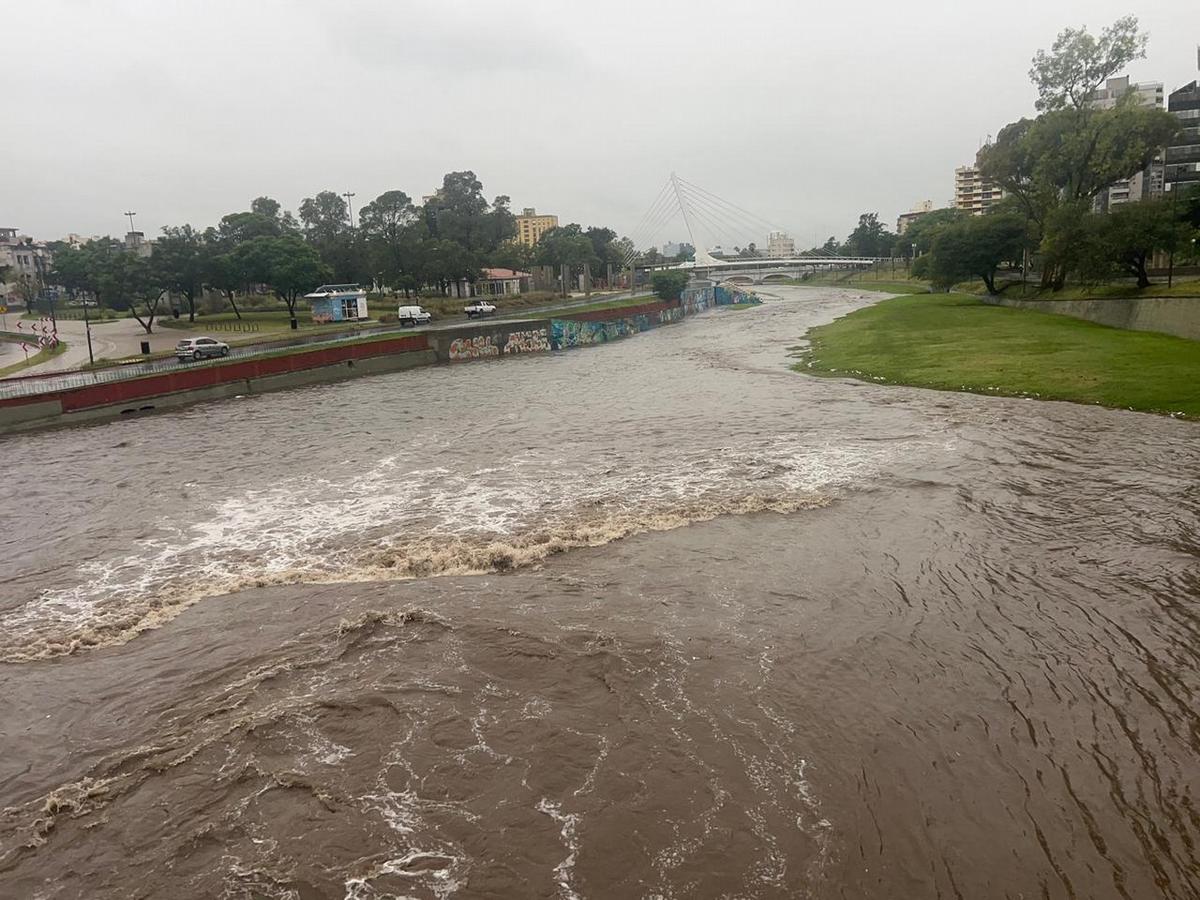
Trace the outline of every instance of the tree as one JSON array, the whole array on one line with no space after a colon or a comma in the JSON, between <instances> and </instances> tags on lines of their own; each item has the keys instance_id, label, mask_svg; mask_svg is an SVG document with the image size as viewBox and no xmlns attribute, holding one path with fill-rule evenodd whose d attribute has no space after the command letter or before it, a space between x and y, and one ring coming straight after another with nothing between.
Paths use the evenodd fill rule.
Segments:
<instances>
[{"instance_id":1,"label":"tree","mask_svg":"<svg viewBox=\"0 0 1200 900\"><path fill-rule=\"evenodd\" d=\"M182 295L188 305L189 321L195 322L195 299L202 289L204 270L203 239L189 224L178 227L163 227L163 236L154 242L151 259L157 281L168 290Z\"/></svg>"},{"instance_id":2,"label":"tree","mask_svg":"<svg viewBox=\"0 0 1200 900\"><path fill-rule=\"evenodd\" d=\"M1092 95L1104 80L1144 53L1145 41L1133 17L1126 17L1104 31L1098 41L1083 30L1068 29L1059 34L1051 52L1038 51L1030 73L1039 93L1038 108L1043 111L1035 120L1023 119L1002 129L995 144L984 148L978 156L983 175L1014 195L1037 230L1046 261L1042 283L1057 290L1063 286L1076 250L1068 236L1078 232L1091 201L1101 190L1146 168L1179 126L1177 120L1167 112L1139 105L1132 94L1120 99L1112 109L1100 109L1091 102Z\"/></svg>"},{"instance_id":3,"label":"tree","mask_svg":"<svg viewBox=\"0 0 1200 900\"><path fill-rule=\"evenodd\" d=\"M418 267L419 244L424 234L423 222L419 212L405 192L395 190L385 192L360 210L360 237L366 243L365 250L368 265L379 282L395 288L404 288L406 298L410 287L415 285L415 278Z\"/></svg>"},{"instance_id":4,"label":"tree","mask_svg":"<svg viewBox=\"0 0 1200 900\"><path fill-rule=\"evenodd\" d=\"M236 263L241 266L251 280L268 285L285 304L292 320L296 319L296 305L301 295L313 289L331 277L331 271L314 248L297 235L285 235L276 238L260 237L241 245L233 253Z\"/></svg>"},{"instance_id":5,"label":"tree","mask_svg":"<svg viewBox=\"0 0 1200 900\"><path fill-rule=\"evenodd\" d=\"M901 256L910 256L914 245L918 255L928 253L939 230L947 225L965 218L969 213L953 208L932 210L913 221L903 235L895 237L893 254Z\"/></svg>"},{"instance_id":6,"label":"tree","mask_svg":"<svg viewBox=\"0 0 1200 900\"><path fill-rule=\"evenodd\" d=\"M961 281L977 277L983 281L989 293L996 294L995 273L1001 264L1020 256L1024 246L1026 225L1020 218L1002 215L987 215L971 217L944 225L934 238L926 270L934 286L947 288Z\"/></svg>"},{"instance_id":7,"label":"tree","mask_svg":"<svg viewBox=\"0 0 1200 900\"><path fill-rule=\"evenodd\" d=\"M266 196L261 196L251 201L251 212L261 215L273 220L278 220L280 216L281 206L278 201Z\"/></svg>"},{"instance_id":8,"label":"tree","mask_svg":"<svg viewBox=\"0 0 1200 900\"><path fill-rule=\"evenodd\" d=\"M1186 246L1190 238L1191 228L1185 223L1178 221L1168 202L1163 200L1146 200L1139 202L1119 204L1106 215L1092 215L1092 227L1096 232L1095 244L1108 262L1122 273L1136 278L1138 288L1145 288L1151 285L1148 272L1150 261L1155 251L1166 251L1179 246Z\"/></svg>"},{"instance_id":9,"label":"tree","mask_svg":"<svg viewBox=\"0 0 1200 900\"><path fill-rule=\"evenodd\" d=\"M326 190L317 193L315 197L303 199L299 208L299 215L307 237L311 242L319 247L331 244L349 225L348 207L345 199L335 191Z\"/></svg>"},{"instance_id":10,"label":"tree","mask_svg":"<svg viewBox=\"0 0 1200 900\"><path fill-rule=\"evenodd\" d=\"M636 255L636 246L630 237L625 236L613 241L610 245L610 252L618 268L623 268L629 265L629 261L633 260Z\"/></svg>"},{"instance_id":11,"label":"tree","mask_svg":"<svg viewBox=\"0 0 1200 900\"><path fill-rule=\"evenodd\" d=\"M161 301L166 289L158 279L158 274L149 260L127 250L117 242L106 239L97 245L89 263L97 297L103 297L110 308L129 311L146 333L151 334Z\"/></svg>"},{"instance_id":12,"label":"tree","mask_svg":"<svg viewBox=\"0 0 1200 900\"><path fill-rule=\"evenodd\" d=\"M1029 74L1038 92L1036 107L1039 111L1051 111L1069 108L1082 109L1089 104L1092 94L1104 84L1106 80L1127 67L1133 61L1145 57L1148 36L1140 32L1137 17L1127 15L1102 31L1098 40L1084 29L1066 29L1059 33L1050 52L1037 50Z\"/></svg>"},{"instance_id":13,"label":"tree","mask_svg":"<svg viewBox=\"0 0 1200 900\"><path fill-rule=\"evenodd\" d=\"M257 212L235 212L223 216L215 230L216 237L227 244L230 250L235 245L263 236L274 237L284 233L280 221Z\"/></svg>"},{"instance_id":14,"label":"tree","mask_svg":"<svg viewBox=\"0 0 1200 900\"><path fill-rule=\"evenodd\" d=\"M221 252L218 245L210 241L206 241L202 267L204 283L221 293L228 301L237 318L242 319L240 311L236 304L235 292L245 288L249 279L248 275L236 254L232 252Z\"/></svg>"},{"instance_id":15,"label":"tree","mask_svg":"<svg viewBox=\"0 0 1200 900\"><path fill-rule=\"evenodd\" d=\"M492 266L507 268L520 271L528 270L534 263L536 252L534 247L514 240L509 240L500 245L489 257L489 261Z\"/></svg>"},{"instance_id":16,"label":"tree","mask_svg":"<svg viewBox=\"0 0 1200 900\"><path fill-rule=\"evenodd\" d=\"M875 257L887 256L891 251L895 236L879 220L877 212L860 214L858 225L847 238L841 250L850 256Z\"/></svg>"},{"instance_id":17,"label":"tree","mask_svg":"<svg viewBox=\"0 0 1200 900\"><path fill-rule=\"evenodd\" d=\"M678 300L686 287L689 279L688 273L680 270L668 270L654 273L651 279L652 288L656 296L665 301Z\"/></svg>"}]
</instances>

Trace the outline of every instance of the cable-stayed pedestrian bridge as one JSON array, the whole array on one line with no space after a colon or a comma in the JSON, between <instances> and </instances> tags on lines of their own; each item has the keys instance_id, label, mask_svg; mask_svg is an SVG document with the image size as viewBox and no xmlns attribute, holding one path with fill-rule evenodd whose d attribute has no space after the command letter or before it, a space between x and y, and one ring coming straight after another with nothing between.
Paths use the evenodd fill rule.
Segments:
<instances>
[{"instance_id":1,"label":"cable-stayed pedestrian bridge","mask_svg":"<svg viewBox=\"0 0 1200 900\"><path fill-rule=\"evenodd\" d=\"M879 257L853 256L833 250L814 249L797 252L785 229L672 173L631 235L633 246L625 255L624 266L631 268L654 269L680 269L693 271L698 278L747 283L756 283L794 278L811 271L839 268L866 268L878 263ZM693 261L684 262L646 262L638 248L656 242L666 228L681 219L695 252ZM765 235L769 238L766 252L755 245Z\"/></svg>"}]
</instances>

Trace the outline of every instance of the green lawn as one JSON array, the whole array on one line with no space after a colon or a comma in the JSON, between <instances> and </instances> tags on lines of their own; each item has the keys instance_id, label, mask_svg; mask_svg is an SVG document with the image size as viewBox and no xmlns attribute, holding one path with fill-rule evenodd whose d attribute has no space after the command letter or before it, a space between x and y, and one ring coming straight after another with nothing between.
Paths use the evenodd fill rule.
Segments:
<instances>
[{"instance_id":1,"label":"green lawn","mask_svg":"<svg viewBox=\"0 0 1200 900\"><path fill-rule=\"evenodd\" d=\"M658 297L648 294L635 297L596 302L579 306L569 306L558 309L543 310L547 315L559 311L563 316L608 309L619 309L632 306L639 306L651 303L658 302Z\"/></svg>"},{"instance_id":2,"label":"green lawn","mask_svg":"<svg viewBox=\"0 0 1200 900\"><path fill-rule=\"evenodd\" d=\"M1056 399L1200 418L1200 343L1156 333L1119 330L1061 316L986 305L967 295L908 295L887 299L808 332L811 345L801 356L795 370L816 375L848 376L870 381L987 394Z\"/></svg>"}]
</instances>

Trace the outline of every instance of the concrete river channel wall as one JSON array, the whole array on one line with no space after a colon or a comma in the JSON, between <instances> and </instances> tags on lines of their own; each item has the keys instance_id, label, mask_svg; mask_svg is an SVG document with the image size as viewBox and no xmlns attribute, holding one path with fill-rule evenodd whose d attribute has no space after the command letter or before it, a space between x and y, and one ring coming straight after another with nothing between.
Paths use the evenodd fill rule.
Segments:
<instances>
[{"instance_id":1,"label":"concrete river channel wall","mask_svg":"<svg viewBox=\"0 0 1200 900\"><path fill-rule=\"evenodd\" d=\"M1122 329L1159 332L1193 340L1200 340L1200 299L1192 297L1103 298L1074 300L1026 300L1002 297L984 297L985 303L1072 317Z\"/></svg>"},{"instance_id":2,"label":"concrete river channel wall","mask_svg":"<svg viewBox=\"0 0 1200 900\"><path fill-rule=\"evenodd\" d=\"M359 340L307 350L303 349L250 359L184 367L179 370L32 395L0 399L0 434L21 430L138 415L203 401L255 394L442 363L449 364L563 350L605 343L683 319L716 305L760 302L753 294L732 287L707 285L687 288L679 299L532 319L491 321L388 338Z\"/></svg>"}]
</instances>

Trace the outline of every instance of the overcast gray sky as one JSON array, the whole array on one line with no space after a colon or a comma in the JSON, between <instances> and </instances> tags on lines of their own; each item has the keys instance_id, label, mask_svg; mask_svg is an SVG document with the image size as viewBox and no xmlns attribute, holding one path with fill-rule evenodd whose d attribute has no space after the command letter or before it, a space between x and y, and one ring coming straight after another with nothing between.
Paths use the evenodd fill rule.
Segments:
<instances>
[{"instance_id":1,"label":"overcast gray sky","mask_svg":"<svg viewBox=\"0 0 1200 900\"><path fill-rule=\"evenodd\" d=\"M1085 25L1095 32L1127 12L1137 15L1151 36L1149 57L1131 68L1135 80L1162 80L1169 91L1197 77L1200 2L1163 0L1137 8L1107 0L838 2L611 2L438 0L39 0L4 5L4 55L8 102L0 147L0 223L41 238L125 232L127 209L148 234L185 221L201 227L267 193L291 209L319 190L355 191L355 208L387 189L402 189L415 198L434 190L447 170L473 169L488 193L574 221L631 232L671 171L792 231L804 245L848 232L862 211L877 211L888 221L920 200L949 201L954 167L971 160L984 137L1032 110L1034 94L1026 76L1031 56L1063 27ZM681 222L652 237L687 239Z\"/></svg>"}]
</instances>

